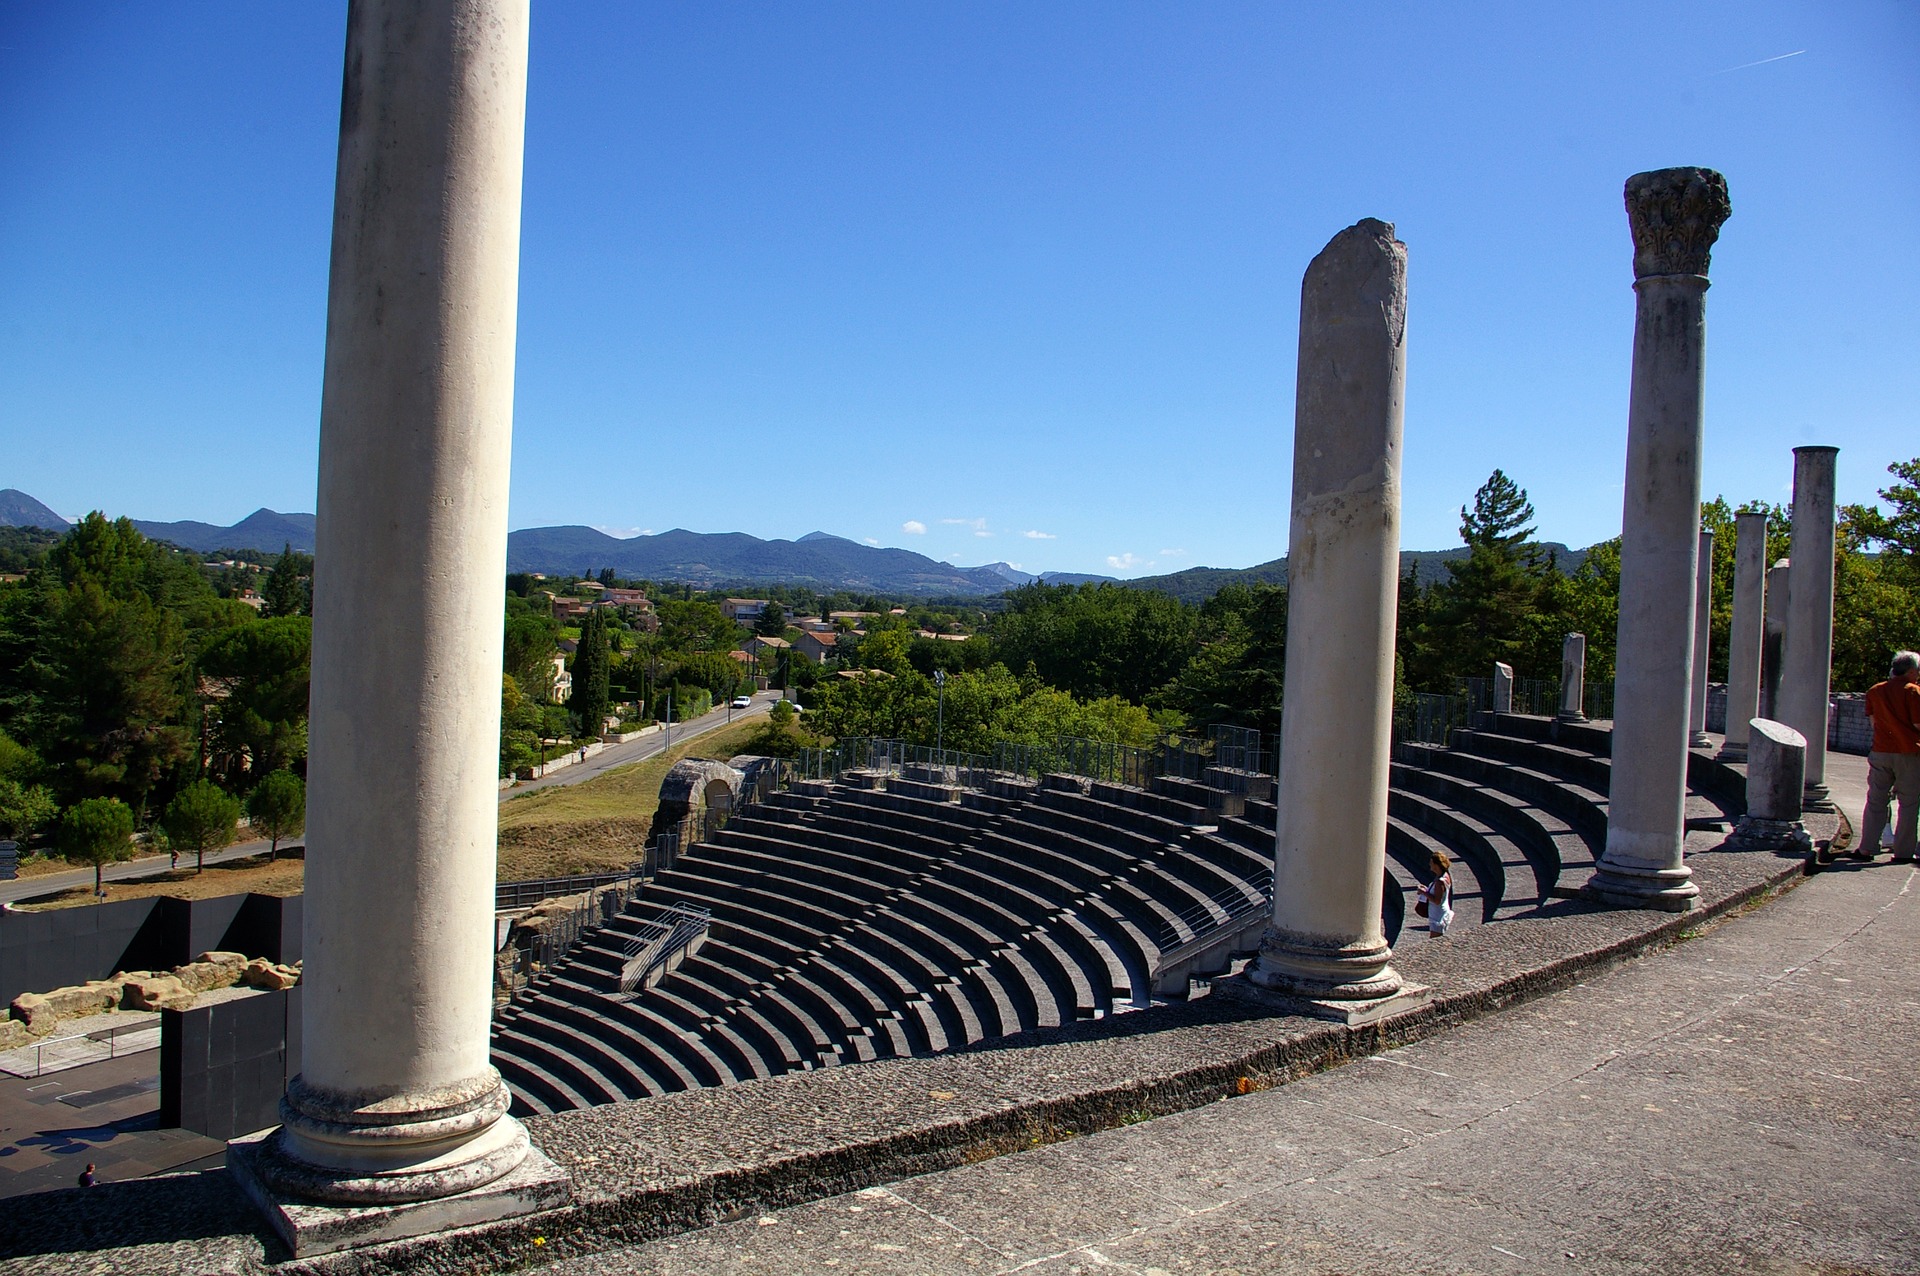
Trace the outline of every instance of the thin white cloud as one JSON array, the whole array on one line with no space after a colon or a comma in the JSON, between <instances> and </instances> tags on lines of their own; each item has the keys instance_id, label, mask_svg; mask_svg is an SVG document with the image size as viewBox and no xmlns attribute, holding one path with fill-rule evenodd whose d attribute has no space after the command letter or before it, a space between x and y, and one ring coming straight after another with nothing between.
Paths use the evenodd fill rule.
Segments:
<instances>
[{"instance_id":1,"label":"thin white cloud","mask_svg":"<svg viewBox=\"0 0 1920 1276\"><path fill-rule=\"evenodd\" d=\"M977 534L986 530L988 520L984 517L976 518L961 518L949 517L939 520L946 525L971 527Z\"/></svg>"},{"instance_id":2,"label":"thin white cloud","mask_svg":"<svg viewBox=\"0 0 1920 1276\"><path fill-rule=\"evenodd\" d=\"M1183 556L1188 552L1181 548L1164 548L1158 551L1159 557L1178 557Z\"/></svg>"},{"instance_id":3,"label":"thin white cloud","mask_svg":"<svg viewBox=\"0 0 1920 1276\"><path fill-rule=\"evenodd\" d=\"M978 538L990 538L995 534L990 531L983 529L975 529L973 535Z\"/></svg>"},{"instance_id":4,"label":"thin white cloud","mask_svg":"<svg viewBox=\"0 0 1920 1276\"><path fill-rule=\"evenodd\" d=\"M1131 552L1118 555L1108 555L1105 560L1111 569L1124 571L1145 564Z\"/></svg>"},{"instance_id":5,"label":"thin white cloud","mask_svg":"<svg viewBox=\"0 0 1920 1276\"><path fill-rule=\"evenodd\" d=\"M601 525L592 525L594 529L614 538L625 540L640 536L650 536L655 534L652 529L633 527L620 527Z\"/></svg>"},{"instance_id":6,"label":"thin white cloud","mask_svg":"<svg viewBox=\"0 0 1920 1276\"><path fill-rule=\"evenodd\" d=\"M918 520L907 520L901 526L902 533L913 535L924 535L927 530L926 524Z\"/></svg>"},{"instance_id":7,"label":"thin white cloud","mask_svg":"<svg viewBox=\"0 0 1920 1276\"><path fill-rule=\"evenodd\" d=\"M881 542L876 538L868 537L863 539L868 546L879 546Z\"/></svg>"},{"instance_id":8,"label":"thin white cloud","mask_svg":"<svg viewBox=\"0 0 1920 1276\"><path fill-rule=\"evenodd\" d=\"M1022 533L1025 538L1036 540L1048 540L1057 539L1056 534L1049 533L1042 531L1029 529Z\"/></svg>"}]
</instances>

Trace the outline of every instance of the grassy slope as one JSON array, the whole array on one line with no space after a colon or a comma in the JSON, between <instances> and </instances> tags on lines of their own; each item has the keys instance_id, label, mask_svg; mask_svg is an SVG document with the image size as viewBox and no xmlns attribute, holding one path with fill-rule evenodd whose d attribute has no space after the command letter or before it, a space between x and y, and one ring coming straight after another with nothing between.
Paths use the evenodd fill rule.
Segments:
<instances>
[{"instance_id":1,"label":"grassy slope","mask_svg":"<svg viewBox=\"0 0 1920 1276\"><path fill-rule=\"evenodd\" d=\"M739 752L742 742L766 721L760 717L711 733L644 761L624 766L578 784L541 789L501 803L497 880L509 881L587 873L622 867L638 858L657 806L659 787L670 765L684 757L727 758ZM303 888L303 861L284 858L270 865L263 855L209 866L203 874L192 873L190 857L182 856L182 869L107 885L109 900L164 896L204 898L248 892L278 895L297 895ZM23 908L70 907L94 902L91 884ZM53 872L72 866L54 860Z\"/></svg>"}]
</instances>

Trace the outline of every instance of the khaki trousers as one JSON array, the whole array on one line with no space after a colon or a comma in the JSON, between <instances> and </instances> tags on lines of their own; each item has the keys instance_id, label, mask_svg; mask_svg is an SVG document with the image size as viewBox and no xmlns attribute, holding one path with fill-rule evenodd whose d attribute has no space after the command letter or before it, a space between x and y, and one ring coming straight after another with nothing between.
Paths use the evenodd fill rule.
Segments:
<instances>
[{"instance_id":1,"label":"khaki trousers","mask_svg":"<svg viewBox=\"0 0 1920 1276\"><path fill-rule=\"evenodd\" d=\"M1916 851L1916 823L1920 816L1920 753L1871 752L1869 756L1868 800L1854 854L1877 855L1882 831L1887 822L1891 803L1897 800L1898 808L1893 853L1895 860L1914 860Z\"/></svg>"}]
</instances>

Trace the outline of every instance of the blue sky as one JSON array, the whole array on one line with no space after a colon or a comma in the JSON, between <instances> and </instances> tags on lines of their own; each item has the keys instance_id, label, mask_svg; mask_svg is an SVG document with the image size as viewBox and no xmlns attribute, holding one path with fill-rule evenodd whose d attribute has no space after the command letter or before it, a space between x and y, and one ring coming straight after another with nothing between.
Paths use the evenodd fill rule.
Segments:
<instances>
[{"instance_id":1,"label":"blue sky","mask_svg":"<svg viewBox=\"0 0 1920 1276\"><path fill-rule=\"evenodd\" d=\"M1643 168L1703 163L1727 174L1735 212L1715 252L1709 308L1706 493L1786 500L1795 444L1838 444L1842 500L1871 500L1889 461L1920 455L1920 8L1910 4L1298 5L1252 4L696 5L539 0L532 35L511 524L798 535L817 528L952 560L1121 575L1262 561L1285 552L1299 276L1328 237L1364 215L1395 221L1411 255L1405 545L1455 544L1458 508L1497 464L1532 493L1543 537L1583 545L1618 532L1633 299L1621 182ZM344 4L67 4L0 0L0 478L59 509L232 522L258 506L311 511Z\"/></svg>"}]
</instances>

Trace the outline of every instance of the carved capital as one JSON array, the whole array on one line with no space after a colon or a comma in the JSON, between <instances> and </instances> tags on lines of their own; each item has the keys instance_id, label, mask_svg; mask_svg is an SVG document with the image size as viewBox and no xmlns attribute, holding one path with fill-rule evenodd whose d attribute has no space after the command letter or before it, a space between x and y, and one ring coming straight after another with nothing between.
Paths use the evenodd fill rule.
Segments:
<instances>
[{"instance_id":1,"label":"carved capital","mask_svg":"<svg viewBox=\"0 0 1920 1276\"><path fill-rule=\"evenodd\" d=\"M1625 184L1625 204L1635 248L1634 263L1635 279L1665 275L1707 275L1712 245L1716 242L1720 227L1732 212L1724 176L1710 169L1682 167L1635 174Z\"/></svg>"}]
</instances>

